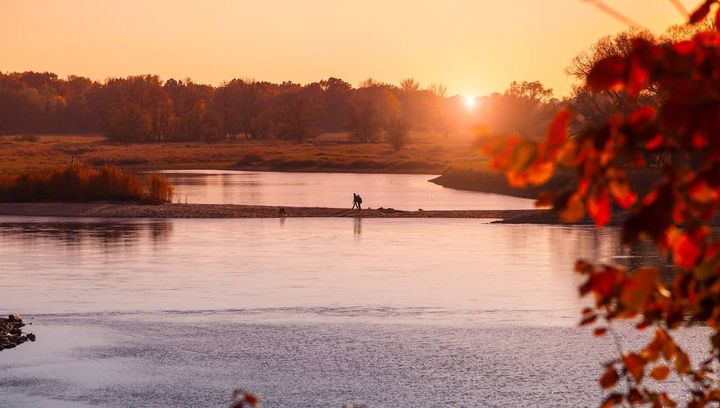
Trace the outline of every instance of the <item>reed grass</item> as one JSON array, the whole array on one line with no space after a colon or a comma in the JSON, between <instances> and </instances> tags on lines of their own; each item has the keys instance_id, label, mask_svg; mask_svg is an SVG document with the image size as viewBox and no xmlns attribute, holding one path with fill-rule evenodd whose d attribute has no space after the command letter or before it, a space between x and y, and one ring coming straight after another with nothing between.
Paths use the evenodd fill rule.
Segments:
<instances>
[{"instance_id":1,"label":"reed grass","mask_svg":"<svg viewBox=\"0 0 720 408\"><path fill-rule=\"evenodd\" d=\"M150 175L144 182L137 176L116 166L108 166L96 167L83 163L74 163L66 166L50 170L31 171L16 175L0 177L0 202L35 202L66 201L79 202L100 201L157 203L170 202L173 194L173 188L166 178L157 174Z\"/></svg>"}]
</instances>

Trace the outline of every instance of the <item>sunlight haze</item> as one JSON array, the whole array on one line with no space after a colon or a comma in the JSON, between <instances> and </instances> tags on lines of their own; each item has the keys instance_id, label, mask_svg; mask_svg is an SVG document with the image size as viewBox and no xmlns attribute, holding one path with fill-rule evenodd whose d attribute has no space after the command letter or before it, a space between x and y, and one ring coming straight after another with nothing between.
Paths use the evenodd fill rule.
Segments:
<instances>
[{"instance_id":1,"label":"sunlight haze","mask_svg":"<svg viewBox=\"0 0 720 408\"><path fill-rule=\"evenodd\" d=\"M588 2L578 0L522 1L369 1L359 2L310 0L306 1L135 1L45 0L20 2L3 0L0 18L0 70L4 72L32 70L88 76L93 79L151 73L166 78L191 78L195 81L215 85L234 78L249 78L278 82L289 80L306 83L334 76L356 85L368 77L396 84L403 78L414 77L424 87L435 82L447 85L450 93L483 95L505 89L512 80L538 80L561 96L569 92L572 82L563 71L571 58L603 36L624 30L626 26ZM612 6L651 31L661 32L669 25L681 23L683 18L669 1L657 0L608 1ZM685 0L686 8L695 5Z\"/></svg>"}]
</instances>

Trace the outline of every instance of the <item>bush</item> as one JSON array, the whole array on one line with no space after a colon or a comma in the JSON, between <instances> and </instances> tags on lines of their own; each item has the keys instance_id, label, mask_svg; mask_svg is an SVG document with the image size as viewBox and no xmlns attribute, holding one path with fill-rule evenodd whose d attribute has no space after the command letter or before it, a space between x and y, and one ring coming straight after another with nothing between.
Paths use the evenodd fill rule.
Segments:
<instances>
[{"instance_id":1,"label":"bush","mask_svg":"<svg viewBox=\"0 0 720 408\"><path fill-rule=\"evenodd\" d=\"M151 174L146 181L147 197L147 202L156 203L171 202L173 197L174 189L170 182L164 176L157 174Z\"/></svg>"},{"instance_id":2,"label":"bush","mask_svg":"<svg viewBox=\"0 0 720 408\"><path fill-rule=\"evenodd\" d=\"M399 151L401 148L407 144L408 138L409 125L403 118L397 117L391 119L388 123L386 129L386 134L387 140L391 145L395 151Z\"/></svg>"},{"instance_id":3,"label":"bush","mask_svg":"<svg viewBox=\"0 0 720 408\"><path fill-rule=\"evenodd\" d=\"M155 174L150 175L144 185L137 176L114 166L107 166L96 168L87 164L72 164L64 167L49 171L30 172L17 176L7 176L0 178L0 202L36 202L59 201L142 201L154 203L171 202L174 189L165 177Z\"/></svg>"}]
</instances>

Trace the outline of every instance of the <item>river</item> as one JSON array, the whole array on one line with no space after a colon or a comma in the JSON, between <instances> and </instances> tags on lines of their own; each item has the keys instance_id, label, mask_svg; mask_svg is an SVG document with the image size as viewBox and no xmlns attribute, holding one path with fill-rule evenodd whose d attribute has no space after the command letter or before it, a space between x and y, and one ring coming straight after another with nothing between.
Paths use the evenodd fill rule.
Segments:
<instances>
[{"instance_id":1,"label":"river","mask_svg":"<svg viewBox=\"0 0 720 408\"><path fill-rule=\"evenodd\" d=\"M0 267L3 284L0 310L22 312L39 341L0 353L0 407L227 407L232 388L243 387L261 395L265 407L307 406L339 407L349 403L364 403L371 407L506 406L595 407L603 396L596 382L603 362L617 353L613 343L576 326L584 302L577 297L579 278L571 272L576 258L619 263L638 262L641 256L661 265L664 260L647 252L628 251L619 245L616 230L584 227L490 224L488 219L348 219L342 218L197 220L144 220L0 217ZM682 333L691 352L703 351L702 328ZM647 334L623 336L627 347L637 345Z\"/></svg>"}]
</instances>

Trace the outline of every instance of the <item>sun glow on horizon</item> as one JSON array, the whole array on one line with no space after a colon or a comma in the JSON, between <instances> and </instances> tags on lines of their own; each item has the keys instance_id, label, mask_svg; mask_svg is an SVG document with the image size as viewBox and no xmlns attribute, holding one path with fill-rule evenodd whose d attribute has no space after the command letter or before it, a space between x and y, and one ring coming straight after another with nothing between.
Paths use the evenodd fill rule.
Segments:
<instances>
[{"instance_id":1,"label":"sun glow on horizon","mask_svg":"<svg viewBox=\"0 0 720 408\"><path fill-rule=\"evenodd\" d=\"M477 103L477 97L474 95L470 94L463 96L463 103L466 109L468 110L472 110L476 107Z\"/></svg>"}]
</instances>

